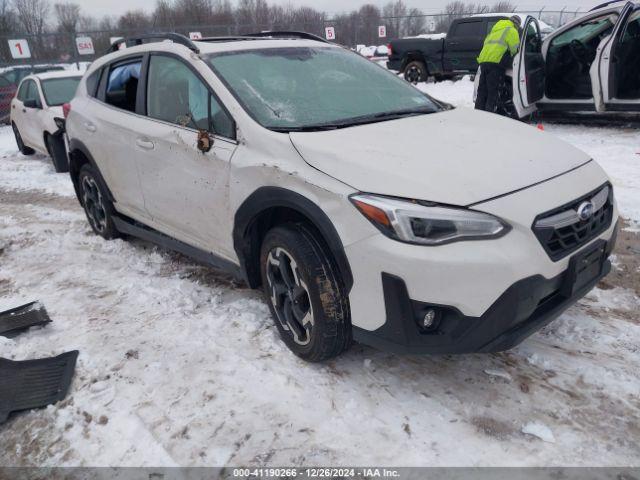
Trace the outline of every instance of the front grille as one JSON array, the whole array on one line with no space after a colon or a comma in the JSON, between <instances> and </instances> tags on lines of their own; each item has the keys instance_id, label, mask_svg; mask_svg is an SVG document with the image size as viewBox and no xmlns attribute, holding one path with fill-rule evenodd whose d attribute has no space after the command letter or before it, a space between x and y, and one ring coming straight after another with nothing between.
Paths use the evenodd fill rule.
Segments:
<instances>
[{"instance_id":1,"label":"front grille","mask_svg":"<svg viewBox=\"0 0 640 480\"><path fill-rule=\"evenodd\" d=\"M547 253L553 261L559 260L575 251L595 238L610 227L613 215L613 189L609 183L563 206L537 216L532 228L536 236ZM592 215L587 216L585 211L589 209L589 202L592 206Z\"/></svg>"}]
</instances>

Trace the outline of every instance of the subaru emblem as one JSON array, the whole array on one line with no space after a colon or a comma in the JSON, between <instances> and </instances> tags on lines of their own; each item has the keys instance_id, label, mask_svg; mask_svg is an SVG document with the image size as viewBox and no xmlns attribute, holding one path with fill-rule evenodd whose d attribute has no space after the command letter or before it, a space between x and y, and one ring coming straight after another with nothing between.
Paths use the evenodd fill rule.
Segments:
<instances>
[{"instance_id":1,"label":"subaru emblem","mask_svg":"<svg viewBox=\"0 0 640 480\"><path fill-rule=\"evenodd\" d=\"M577 210L578 217L583 221L589 220L593 216L594 212L594 204L590 201L586 201L579 206Z\"/></svg>"}]
</instances>

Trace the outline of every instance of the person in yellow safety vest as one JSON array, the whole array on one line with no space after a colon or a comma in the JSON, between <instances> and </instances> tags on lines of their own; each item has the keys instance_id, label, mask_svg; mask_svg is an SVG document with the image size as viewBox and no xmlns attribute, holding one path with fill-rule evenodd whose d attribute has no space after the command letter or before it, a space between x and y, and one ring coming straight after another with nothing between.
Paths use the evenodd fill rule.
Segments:
<instances>
[{"instance_id":1,"label":"person in yellow safety vest","mask_svg":"<svg viewBox=\"0 0 640 480\"><path fill-rule=\"evenodd\" d=\"M508 19L498 21L485 39L483 48L477 60L480 66L480 78L475 107L477 109L492 112L496 111L498 102L499 90L504 82L506 70L512 63L512 59L518 51L520 40L519 29L522 22L518 16L514 16Z\"/></svg>"}]
</instances>

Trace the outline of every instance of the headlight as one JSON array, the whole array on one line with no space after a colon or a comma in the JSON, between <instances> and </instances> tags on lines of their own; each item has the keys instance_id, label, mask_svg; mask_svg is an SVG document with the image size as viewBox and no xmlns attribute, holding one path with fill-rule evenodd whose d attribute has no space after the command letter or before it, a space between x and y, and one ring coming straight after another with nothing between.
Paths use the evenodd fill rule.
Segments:
<instances>
[{"instance_id":1,"label":"headlight","mask_svg":"<svg viewBox=\"0 0 640 480\"><path fill-rule=\"evenodd\" d=\"M426 205L413 201L382 197L365 194L358 194L350 197L352 202L364 216L370 220L377 228L390 237L403 242L426 245L439 245L464 240L485 239L496 238L504 235L512 228L500 219L492 215L468 209Z\"/></svg>"}]
</instances>

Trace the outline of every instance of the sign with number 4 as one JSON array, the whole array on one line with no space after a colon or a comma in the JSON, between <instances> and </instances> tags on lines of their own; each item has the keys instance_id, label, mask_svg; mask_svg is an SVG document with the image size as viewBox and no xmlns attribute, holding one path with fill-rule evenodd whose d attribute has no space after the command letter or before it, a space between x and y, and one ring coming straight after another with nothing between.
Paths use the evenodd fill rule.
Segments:
<instances>
[{"instance_id":1,"label":"sign with number 4","mask_svg":"<svg viewBox=\"0 0 640 480\"><path fill-rule=\"evenodd\" d=\"M16 39L12 40L8 40L10 50L11 54L14 59L21 59L30 58L31 54L27 40L23 39Z\"/></svg>"},{"instance_id":2,"label":"sign with number 4","mask_svg":"<svg viewBox=\"0 0 640 480\"><path fill-rule=\"evenodd\" d=\"M335 28L333 27L326 27L325 30L325 36L327 40L335 40Z\"/></svg>"}]
</instances>

